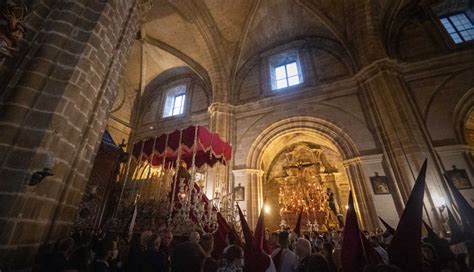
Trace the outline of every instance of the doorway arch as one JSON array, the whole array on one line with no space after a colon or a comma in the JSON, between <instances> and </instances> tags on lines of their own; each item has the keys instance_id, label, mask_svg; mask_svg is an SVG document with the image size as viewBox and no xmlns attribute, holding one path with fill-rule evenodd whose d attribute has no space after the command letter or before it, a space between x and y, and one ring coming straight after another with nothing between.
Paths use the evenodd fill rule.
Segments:
<instances>
[{"instance_id":1,"label":"doorway arch","mask_svg":"<svg viewBox=\"0 0 474 272\"><path fill-rule=\"evenodd\" d=\"M246 205L249 222L254 225L257 219L259 211L263 204L264 186L269 176L268 172L276 155L281 153L287 146L305 142L320 146L332 151L339 156L338 169L346 178L341 180L338 194L339 204L344 212L350 188L352 189L356 204L356 209L364 212L358 212L362 227L366 229L375 229L378 225L373 199L368 192L364 180L363 170L360 164L359 153L357 147L346 132L335 124L319 118L303 116L284 119L270 125L258 134L250 148L247 156L245 174L240 169L239 175L245 175L246 183L248 189Z\"/></svg>"}]
</instances>

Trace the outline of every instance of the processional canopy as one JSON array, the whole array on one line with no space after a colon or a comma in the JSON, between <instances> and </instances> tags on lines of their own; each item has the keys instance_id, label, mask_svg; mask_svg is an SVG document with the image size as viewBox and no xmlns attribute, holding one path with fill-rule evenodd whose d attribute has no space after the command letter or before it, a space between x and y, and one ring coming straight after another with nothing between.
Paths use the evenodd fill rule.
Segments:
<instances>
[{"instance_id":1,"label":"processional canopy","mask_svg":"<svg viewBox=\"0 0 474 272\"><path fill-rule=\"evenodd\" d=\"M223 227L228 228L222 223L223 219L214 204L213 200L209 200L195 181L196 173L196 168L200 168L205 165L212 167L217 163L225 165L231 160L232 148L230 144L222 140L217 133L209 132L204 126L190 126L190 127L142 140L134 144L132 151L132 156L138 163L138 168L149 169L153 167L159 167L163 170L173 170L174 175L169 183L162 177L160 183L169 184L170 206L167 225L172 227L175 233L187 234L194 229L208 233L219 233L225 238Z\"/></svg>"},{"instance_id":2,"label":"processional canopy","mask_svg":"<svg viewBox=\"0 0 474 272\"><path fill-rule=\"evenodd\" d=\"M140 162L148 161L153 166L160 166L164 163L164 167L171 167L176 166L176 162L179 158L185 162L188 168L195 166L199 168L206 164L212 166L218 162L224 164L231 160L232 148L230 144L222 140L218 134L210 132L203 126L191 126L185 129L177 130L170 133L161 134L160 136L150 138L146 140L142 140L134 144L132 152L133 157ZM193 162L193 154L194 156L194 165Z\"/></svg>"}]
</instances>

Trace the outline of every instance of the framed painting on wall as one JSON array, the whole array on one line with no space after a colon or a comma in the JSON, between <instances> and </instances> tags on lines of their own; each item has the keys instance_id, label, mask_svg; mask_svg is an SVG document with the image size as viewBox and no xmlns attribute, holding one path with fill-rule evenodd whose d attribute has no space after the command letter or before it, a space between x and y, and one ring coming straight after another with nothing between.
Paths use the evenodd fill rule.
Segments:
<instances>
[{"instance_id":1,"label":"framed painting on wall","mask_svg":"<svg viewBox=\"0 0 474 272\"><path fill-rule=\"evenodd\" d=\"M451 181L456 188L460 190L467 189L471 189L472 185L465 169L457 169L455 165L452 165L453 169L451 170L446 171L446 175Z\"/></svg>"},{"instance_id":2,"label":"framed painting on wall","mask_svg":"<svg viewBox=\"0 0 474 272\"><path fill-rule=\"evenodd\" d=\"M236 187L234 187L234 201L245 201L245 187L241 186L239 182L239 185Z\"/></svg>"},{"instance_id":3,"label":"framed painting on wall","mask_svg":"<svg viewBox=\"0 0 474 272\"><path fill-rule=\"evenodd\" d=\"M390 191L388 183L388 178L385 176L379 176L377 172L375 172L375 176L370 177L370 179L374 193L375 194L377 195L382 194L390 194Z\"/></svg>"}]
</instances>

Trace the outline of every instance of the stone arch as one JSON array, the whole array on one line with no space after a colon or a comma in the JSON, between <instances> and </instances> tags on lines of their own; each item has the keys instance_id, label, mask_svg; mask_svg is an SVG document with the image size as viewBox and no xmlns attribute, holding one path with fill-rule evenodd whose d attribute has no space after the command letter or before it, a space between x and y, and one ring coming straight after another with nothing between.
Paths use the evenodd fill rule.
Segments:
<instances>
[{"instance_id":1,"label":"stone arch","mask_svg":"<svg viewBox=\"0 0 474 272\"><path fill-rule=\"evenodd\" d=\"M324 52L329 56L333 57L341 66L345 68L347 76L353 75L357 68L356 63L351 55L351 52L344 47L341 43L336 40L320 36L301 36L275 44L265 49L258 53L253 55L244 63L238 68L231 90L231 95L234 102L239 103L238 95L242 92L242 87L253 74L254 72L259 79L258 84L262 84L260 77L264 77L263 75L268 68L266 66L262 67L258 67L265 64L264 59L269 56L276 55L280 52L291 49L292 50L298 50L302 48L307 48L301 57L301 62L307 62L306 67L309 71L307 73L312 78L316 77L316 72L312 66L314 50L320 50ZM311 85L315 85L313 82Z\"/></svg>"},{"instance_id":2,"label":"stone arch","mask_svg":"<svg viewBox=\"0 0 474 272\"><path fill-rule=\"evenodd\" d=\"M433 91L428 101L424 103L423 116L428 130L434 142L448 141L452 144L459 143L465 143L463 134L465 121L469 113L469 109L473 107L472 99L474 95L474 91L471 80L474 69L466 69L452 74Z\"/></svg>"},{"instance_id":3,"label":"stone arch","mask_svg":"<svg viewBox=\"0 0 474 272\"><path fill-rule=\"evenodd\" d=\"M246 204L249 217L251 223L255 223L259 209L263 204L263 187L264 171L267 167L262 164L267 148L275 144L285 144L277 141L283 137L290 135L304 134L315 143L319 142L335 150L341 157L344 163L345 173L348 178L348 183L353 191L354 196L357 202L356 207L359 211L364 211L359 213L361 223L364 228L369 229L374 229L378 224L373 220L376 216L373 200L370 195L362 174L364 170L358 158L359 154L358 148L347 133L336 125L325 120L313 117L303 116L288 118L274 123L261 131L254 141L249 150L245 166L246 169L234 171L234 176L237 178L236 172L240 175L246 175L246 184L249 189L248 195L249 199ZM349 190L347 187L343 196L345 203Z\"/></svg>"},{"instance_id":4,"label":"stone arch","mask_svg":"<svg viewBox=\"0 0 474 272\"><path fill-rule=\"evenodd\" d=\"M454 109L453 119L453 123L456 135L457 141L462 144L473 145L474 147L474 139L469 138L469 135L474 135L474 88L469 89L457 103Z\"/></svg>"},{"instance_id":5,"label":"stone arch","mask_svg":"<svg viewBox=\"0 0 474 272\"><path fill-rule=\"evenodd\" d=\"M292 118L284 119L269 126L261 132L250 147L246 164L247 168L258 169L261 158L261 152L275 139L289 133L298 131L303 132L315 133L319 134L329 142L332 143L346 160L354 157L358 155L357 148L347 133L337 126L327 121L313 117L294 117Z\"/></svg>"},{"instance_id":6,"label":"stone arch","mask_svg":"<svg viewBox=\"0 0 474 272\"><path fill-rule=\"evenodd\" d=\"M474 107L472 106L471 105L469 112L463 120L463 135L462 135L467 145L471 147L474 147Z\"/></svg>"}]
</instances>

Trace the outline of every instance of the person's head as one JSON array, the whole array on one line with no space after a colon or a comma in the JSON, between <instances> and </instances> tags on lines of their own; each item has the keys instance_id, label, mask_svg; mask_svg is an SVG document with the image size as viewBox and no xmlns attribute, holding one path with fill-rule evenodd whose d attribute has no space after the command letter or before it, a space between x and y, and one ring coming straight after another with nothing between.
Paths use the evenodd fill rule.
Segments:
<instances>
[{"instance_id":1,"label":"person's head","mask_svg":"<svg viewBox=\"0 0 474 272\"><path fill-rule=\"evenodd\" d=\"M289 245L289 233L285 231L283 231L278 234L278 242L282 248L287 248Z\"/></svg>"},{"instance_id":2,"label":"person's head","mask_svg":"<svg viewBox=\"0 0 474 272\"><path fill-rule=\"evenodd\" d=\"M149 250L158 251L160 247L161 243L161 237L159 235L153 234L155 235L150 236L147 242L147 249Z\"/></svg>"},{"instance_id":3,"label":"person's head","mask_svg":"<svg viewBox=\"0 0 474 272\"><path fill-rule=\"evenodd\" d=\"M61 240L60 240L57 248L59 252L66 254L66 255L70 253L72 250L74 246L74 240L71 238L66 238Z\"/></svg>"},{"instance_id":4,"label":"person's head","mask_svg":"<svg viewBox=\"0 0 474 272\"><path fill-rule=\"evenodd\" d=\"M298 239L298 235L294 232L293 231L289 233L289 242L291 243L297 240Z\"/></svg>"},{"instance_id":5,"label":"person's head","mask_svg":"<svg viewBox=\"0 0 474 272\"><path fill-rule=\"evenodd\" d=\"M204 234L200 242L200 244L202 248L208 257L212 253L214 245L214 240L212 235L210 234Z\"/></svg>"},{"instance_id":6,"label":"person's head","mask_svg":"<svg viewBox=\"0 0 474 272\"><path fill-rule=\"evenodd\" d=\"M431 244L425 243L423 243L422 246L422 253L425 260L429 262L434 262L436 259L437 258L436 253L434 248Z\"/></svg>"},{"instance_id":7,"label":"person's head","mask_svg":"<svg viewBox=\"0 0 474 272\"><path fill-rule=\"evenodd\" d=\"M378 237L376 236L372 236L368 239L370 240L372 246L374 247L378 247L380 245L380 241Z\"/></svg>"},{"instance_id":8,"label":"person's head","mask_svg":"<svg viewBox=\"0 0 474 272\"><path fill-rule=\"evenodd\" d=\"M227 264L236 264L240 266L244 266L244 253L242 248L236 245L231 245L224 249L223 256Z\"/></svg>"},{"instance_id":9,"label":"person's head","mask_svg":"<svg viewBox=\"0 0 474 272\"><path fill-rule=\"evenodd\" d=\"M271 236L271 240L270 240L272 244L277 245L279 244L279 233L275 232L272 232Z\"/></svg>"},{"instance_id":10,"label":"person's head","mask_svg":"<svg viewBox=\"0 0 474 272\"><path fill-rule=\"evenodd\" d=\"M200 234L196 231L192 231L189 236L189 241L195 243L199 243L200 239Z\"/></svg>"},{"instance_id":11,"label":"person's head","mask_svg":"<svg viewBox=\"0 0 474 272\"><path fill-rule=\"evenodd\" d=\"M140 236L140 245L144 248L146 248L147 244L148 241L151 236L153 235L151 231L147 230L148 231L143 231Z\"/></svg>"},{"instance_id":12,"label":"person's head","mask_svg":"<svg viewBox=\"0 0 474 272\"><path fill-rule=\"evenodd\" d=\"M317 247L321 247L324 242L323 238L321 236L317 236L314 241L315 242L315 246Z\"/></svg>"},{"instance_id":13,"label":"person's head","mask_svg":"<svg viewBox=\"0 0 474 272\"><path fill-rule=\"evenodd\" d=\"M203 262L205 258L205 254L199 245L195 243L189 242L184 242L177 245L175 249L172 251L171 260L171 272L201 272L203 268Z\"/></svg>"},{"instance_id":14,"label":"person's head","mask_svg":"<svg viewBox=\"0 0 474 272\"><path fill-rule=\"evenodd\" d=\"M92 261L92 253L88 247L80 247L73 252L70 257L69 262L71 268L80 271L88 271L89 269L90 264Z\"/></svg>"},{"instance_id":15,"label":"person's head","mask_svg":"<svg viewBox=\"0 0 474 272\"><path fill-rule=\"evenodd\" d=\"M329 272L329 265L326 259L323 255L319 254L314 254L308 257L308 259L307 266L305 266L303 271L306 272L314 271L323 272Z\"/></svg>"},{"instance_id":16,"label":"person's head","mask_svg":"<svg viewBox=\"0 0 474 272\"><path fill-rule=\"evenodd\" d=\"M303 238L299 238L296 243L295 250L296 253L299 258L302 259L306 258L306 257L311 255L311 244L308 240Z\"/></svg>"},{"instance_id":17,"label":"person's head","mask_svg":"<svg viewBox=\"0 0 474 272\"><path fill-rule=\"evenodd\" d=\"M111 240L102 240L98 245L96 251L96 258L100 260L110 261L111 260L115 259L118 255L118 251L117 244L115 241Z\"/></svg>"},{"instance_id":18,"label":"person's head","mask_svg":"<svg viewBox=\"0 0 474 272\"><path fill-rule=\"evenodd\" d=\"M334 248L334 245L330 242L324 242L322 246L322 254L325 256L331 256L333 252Z\"/></svg>"},{"instance_id":19,"label":"person's head","mask_svg":"<svg viewBox=\"0 0 474 272\"><path fill-rule=\"evenodd\" d=\"M161 234L161 245L167 248L168 247L169 247L173 239L173 234L170 229L165 229Z\"/></svg>"}]
</instances>

